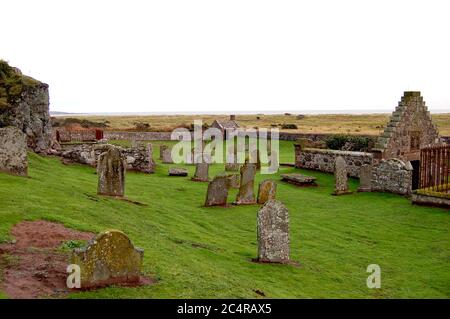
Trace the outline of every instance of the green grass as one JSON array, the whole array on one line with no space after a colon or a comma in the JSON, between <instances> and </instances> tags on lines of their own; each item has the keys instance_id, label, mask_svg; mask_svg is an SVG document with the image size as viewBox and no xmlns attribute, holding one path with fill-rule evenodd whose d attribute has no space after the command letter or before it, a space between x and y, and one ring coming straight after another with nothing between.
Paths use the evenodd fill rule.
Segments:
<instances>
[{"instance_id":1,"label":"green grass","mask_svg":"<svg viewBox=\"0 0 450 319\"><path fill-rule=\"evenodd\" d=\"M35 220L42 219L59 222L79 230L98 232L111 228L123 230L135 244L145 250L143 271L159 281L154 285L136 288L111 287L94 291L71 294L71 298L257 298L256 290L263 291L268 298L450 298L450 215L448 210L411 205L408 199L393 194L373 193L355 193L343 196L331 196L334 180L332 175L283 167L277 175L257 175L257 182L267 178L279 179L281 173L300 172L318 177L318 188L300 188L280 182L277 197L288 206L290 217L291 258L301 263L301 267L286 265L257 264L250 261L257 253L256 230L256 216L259 206L244 206L225 208L203 208L207 185L181 178L167 176L168 167L177 165L162 165L159 160L155 174L126 173L126 197L149 206L138 206L129 202L96 196L97 177L93 168L81 165L63 166L57 158L47 158L29 154L29 179L0 174L0 241L10 239L9 231L14 224L22 220ZM368 264L377 264L381 266L382 289L367 289L366 284ZM282 158L293 162L293 148L289 143L281 143ZM211 175L221 172L224 165L213 165ZM358 180L350 180L350 187L354 191L358 185ZM230 203L236 197L236 190L231 190L229 198ZM195 166L187 166L191 177ZM160 151L155 145L155 159ZM0 292L0 298L6 296Z\"/></svg>"}]
</instances>

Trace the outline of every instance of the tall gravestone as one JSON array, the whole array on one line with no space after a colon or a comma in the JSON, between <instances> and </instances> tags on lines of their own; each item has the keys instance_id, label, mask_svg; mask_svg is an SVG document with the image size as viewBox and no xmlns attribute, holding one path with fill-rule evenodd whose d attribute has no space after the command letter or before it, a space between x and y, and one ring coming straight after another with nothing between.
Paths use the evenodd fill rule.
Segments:
<instances>
[{"instance_id":1,"label":"tall gravestone","mask_svg":"<svg viewBox=\"0 0 450 319\"><path fill-rule=\"evenodd\" d=\"M160 147L160 154L159 159L162 160L163 158L163 156L164 150L168 148L168 146L163 144L161 144Z\"/></svg>"},{"instance_id":2,"label":"tall gravestone","mask_svg":"<svg viewBox=\"0 0 450 319\"><path fill-rule=\"evenodd\" d=\"M368 164L365 164L361 166L360 173L360 184L358 190L358 192L370 192L371 190L372 167L372 166Z\"/></svg>"},{"instance_id":3,"label":"tall gravestone","mask_svg":"<svg viewBox=\"0 0 450 319\"><path fill-rule=\"evenodd\" d=\"M98 183L98 195L117 196L121 197L124 196L125 182L125 164L120 149L116 147L112 146L106 151L100 154L97 165Z\"/></svg>"},{"instance_id":4,"label":"tall gravestone","mask_svg":"<svg viewBox=\"0 0 450 319\"><path fill-rule=\"evenodd\" d=\"M219 175L214 177L214 178L208 185L207 194L205 202L205 206L223 206L227 205L227 201L229 185L229 177L226 175Z\"/></svg>"},{"instance_id":5,"label":"tall gravestone","mask_svg":"<svg viewBox=\"0 0 450 319\"><path fill-rule=\"evenodd\" d=\"M268 200L259 211L257 217L257 229L258 251L258 256L257 260L261 262L286 263L290 261L289 217L288 210L281 201L273 200Z\"/></svg>"},{"instance_id":6,"label":"tall gravestone","mask_svg":"<svg viewBox=\"0 0 450 319\"><path fill-rule=\"evenodd\" d=\"M256 203L254 192L254 181L256 173L256 164L247 162L240 168L240 185L235 204L239 205L252 204Z\"/></svg>"},{"instance_id":7,"label":"tall gravestone","mask_svg":"<svg viewBox=\"0 0 450 319\"><path fill-rule=\"evenodd\" d=\"M335 181L335 189L333 194L336 195L342 195L350 193L348 188L348 184L347 165L344 158L342 156L338 156L335 160L335 167L334 171Z\"/></svg>"},{"instance_id":8,"label":"tall gravestone","mask_svg":"<svg viewBox=\"0 0 450 319\"><path fill-rule=\"evenodd\" d=\"M259 185L258 192L258 198L257 200L258 204L263 204L267 202L268 200L272 200L276 199L276 192L277 186L276 181L268 179L270 180L266 180L262 181Z\"/></svg>"},{"instance_id":9,"label":"tall gravestone","mask_svg":"<svg viewBox=\"0 0 450 319\"><path fill-rule=\"evenodd\" d=\"M11 126L4 128L0 128L0 171L6 172L14 175L23 176L27 176L28 172L27 147L27 137L22 131L15 127Z\"/></svg>"},{"instance_id":10,"label":"tall gravestone","mask_svg":"<svg viewBox=\"0 0 450 319\"><path fill-rule=\"evenodd\" d=\"M162 162L166 164L171 164L173 163L172 154L171 155L172 150L170 148L166 148L163 150L162 157Z\"/></svg>"},{"instance_id":11,"label":"tall gravestone","mask_svg":"<svg viewBox=\"0 0 450 319\"><path fill-rule=\"evenodd\" d=\"M146 149L148 164L148 173L154 173L156 165L155 161L153 159L153 145L150 143L148 143L146 147L148 149Z\"/></svg>"}]
</instances>

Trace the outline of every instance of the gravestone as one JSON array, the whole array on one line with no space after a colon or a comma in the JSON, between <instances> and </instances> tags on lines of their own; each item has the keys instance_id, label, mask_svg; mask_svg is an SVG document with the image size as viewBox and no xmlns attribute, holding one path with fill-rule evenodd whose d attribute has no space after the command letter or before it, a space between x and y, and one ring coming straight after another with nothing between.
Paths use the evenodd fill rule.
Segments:
<instances>
[{"instance_id":1,"label":"gravestone","mask_svg":"<svg viewBox=\"0 0 450 319\"><path fill-rule=\"evenodd\" d=\"M208 185L207 194L205 204L205 206L225 206L227 203L228 192L229 186L229 179L227 175L219 175L214 177L214 178Z\"/></svg>"},{"instance_id":2,"label":"gravestone","mask_svg":"<svg viewBox=\"0 0 450 319\"><path fill-rule=\"evenodd\" d=\"M160 147L160 152L159 159L162 160L163 158L163 156L164 150L168 148L168 146L163 144L161 144Z\"/></svg>"},{"instance_id":3,"label":"gravestone","mask_svg":"<svg viewBox=\"0 0 450 319\"><path fill-rule=\"evenodd\" d=\"M98 195L117 196L124 196L125 180L125 164L120 149L111 145L108 150L100 154L97 165L98 183Z\"/></svg>"},{"instance_id":4,"label":"gravestone","mask_svg":"<svg viewBox=\"0 0 450 319\"><path fill-rule=\"evenodd\" d=\"M130 240L123 232L116 230L110 230L99 234L87 244L86 248L76 249L72 252L71 263L79 266L81 271L81 289L98 287L115 284L122 284L139 283L141 273L144 250L134 247Z\"/></svg>"},{"instance_id":5,"label":"gravestone","mask_svg":"<svg viewBox=\"0 0 450 319\"><path fill-rule=\"evenodd\" d=\"M349 194L348 186L347 165L344 158L342 156L338 156L335 160L334 177L335 175L335 190L333 194L334 195L340 195Z\"/></svg>"},{"instance_id":6,"label":"gravestone","mask_svg":"<svg viewBox=\"0 0 450 319\"><path fill-rule=\"evenodd\" d=\"M235 189L239 189L240 185L240 174L228 174L229 182L229 187Z\"/></svg>"},{"instance_id":7,"label":"gravestone","mask_svg":"<svg viewBox=\"0 0 450 319\"><path fill-rule=\"evenodd\" d=\"M240 184L239 191L237 195L235 204L239 205L248 204L256 204L255 198L254 191L254 180L256 172L256 164L247 162L240 168Z\"/></svg>"},{"instance_id":8,"label":"gravestone","mask_svg":"<svg viewBox=\"0 0 450 319\"><path fill-rule=\"evenodd\" d=\"M10 127L0 128L0 171L6 172L14 175L23 176L27 176L28 172L27 149L27 136L19 129L10 125Z\"/></svg>"},{"instance_id":9,"label":"gravestone","mask_svg":"<svg viewBox=\"0 0 450 319\"><path fill-rule=\"evenodd\" d=\"M209 164L205 162L201 162L203 163L197 163L194 175L192 178L193 182L194 181L206 182L209 181Z\"/></svg>"},{"instance_id":10,"label":"gravestone","mask_svg":"<svg viewBox=\"0 0 450 319\"><path fill-rule=\"evenodd\" d=\"M173 151L169 148L165 148L164 150L163 148L162 158L162 162L166 164L171 164L173 163L171 151Z\"/></svg>"},{"instance_id":11,"label":"gravestone","mask_svg":"<svg viewBox=\"0 0 450 319\"><path fill-rule=\"evenodd\" d=\"M170 168L169 171L169 176L186 176L188 175L188 171L186 169L182 168Z\"/></svg>"},{"instance_id":12,"label":"gravestone","mask_svg":"<svg viewBox=\"0 0 450 319\"><path fill-rule=\"evenodd\" d=\"M225 171L239 171L240 165L239 163L225 163Z\"/></svg>"},{"instance_id":13,"label":"gravestone","mask_svg":"<svg viewBox=\"0 0 450 319\"><path fill-rule=\"evenodd\" d=\"M316 182L316 177L310 176L305 175L297 173L292 173L290 174L282 174L281 176L281 180L297 186L304 187L313 186L317 186Z\"/></svg>"},{"instance_id":14,"label":"gravestone","mask_svg":"<svg viewBox=\"0 0 450 319\"><path fill-rule=\"evenodd\" d=\"M268 179L263 181L259 184L258 192L258 196L257 203L259 204L263 204L267 202L268 200L272 200L276 199L276 193L277 185L275 181L273 180Z\"/></svg>"},{"instance_id":15,"label":"gravestone","mask_svg":"<svg viewBox=\"0 0 450 319\"><path fill-rule=\"evenodd\" d=\"M358 192L370 192L371 190L372 167L372 166L368 164L365 164L361 166L360 173L360 182L358 190Z\"/></svg>"},{"instance_id":16,"label":"gravestone","mask_svg":"<svg viewBox=\"0 0 450 319\"><path fill-rule=\"evenodd\" d=\"M150 173L154 173L156 165L155 161L153 159L153 145L150 143L148 143L146 148L148 149L146 151L147 155L148 165L148 169L146 172Z\"/></svg>"},{"instance_id":17,"label":"gravestone","mask_svg":"<svg viewBox=\"0 0 450 319\"><path fill-rule=\"evenodd\" d=\"M290 259L289 220L289 214L287 209L282 202L275 200L268 200L259 211L257 217L257 229L258 251L258 256L257 260L261 262L282 263L289 263Z\"/></svg>"}]
</instances>

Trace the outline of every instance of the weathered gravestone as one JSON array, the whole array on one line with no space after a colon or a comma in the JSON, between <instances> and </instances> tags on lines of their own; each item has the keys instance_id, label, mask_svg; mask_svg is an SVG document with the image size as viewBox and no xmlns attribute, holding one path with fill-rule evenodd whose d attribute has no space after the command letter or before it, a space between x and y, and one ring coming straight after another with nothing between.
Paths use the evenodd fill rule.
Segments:
<instances>
[{"instance_id":1,"label":"weathered gravestone","mask_svg":"<svg viewBox=\"0 0 450 319\"><path fill-rule=\"evenodd\" d=\"M194 181L206 182L209 181L209 164L205 162L201 162L203 163L197 163L194 175L192 178L193 182Z\"/></svg>"},{"instance_id":2,"label":"weathered gravestone","mask_svg":"<svg viewBox=\"0 0 450 319\"><path fill-rule=\"evenodd\" d=\"M107 151L100 154L97 165L98 183L98 195L117 196L124 196L125 180L125 164L120 149L111 145Z\"/></svg>"},{"instance_id":3,"label":"weathered gravestone","mask_svg":"<svg viewBox=\"0 0 450 319\"><path fill-rule=\"evenodd\" d=\"M169 171L169 176L186 176L188 175L188 171L186 169L182 168L170 168Z\"/></svg>"},{"instance_id":4,"label":"weathered gravestone","mask_svg":"<svg viewBox=\"0 0 450 319\"><path fill-rule=\"evenodd\" d=\"M257 217L257 229L258 251L258 256L257 260L261 262L288 263L290 259L289 220L289 214L287 209L282 202L275 200L268 200L259 211Z\"/></svg>"},{"instance_id":5,"label":"weathered gravestone","mask_svg":"<svg viewBox=\"0 0 450 319\"><path fill-rule=\"evenodd\" d=\"M305 175L297 173L292 173L290 174L282 174L281 176L281 180L297 186L304 187L313 186L317 186L316 182L316 177L310 176Z\"/></svg>"},{"instance_id":6,"label":"weathered gravestone","mask_svg":"<svg viewBox=\"0 0 450 319\"><path fill-rule=\"evenodd\" d=\"M349 194L348 185L347 166L344 158L340 156L338 156L335 160L335 166L334 170L335 180L335 190L333 194L334 195L340 195Z\"/></svg>"},{"instance_id":7,"label":"weathered gravestone","mask_svg":"<svg viewBox=\"0 0 450 319\"><path fill-rule=\"evenodd\" d=\"M153 159L153 145L150 143L148 143L146 147L147 152L148 166L148 173L154 173L156 165L155 161Z\"/></svg>"},{"instance_id":8,"label":"weathered gravestone","mask_svg":"<svg viewBox=\"0 0 450 319\"><path fill-rule=\"evenodd\" d=\"M205 202L205 206L225 206L227 203L228 192L229 186L229 177L226 175L219 175L214 177L214 178L208 185L206 200Z\"/></svg>"},{"instance_id":9,"label":"weathered gravestone","mask_svg":"<svg viewBox=\"0 0 450 319\"><path fill-rule=\"evenodd\" d=\"M27 176L28 169L27 152L27 137L22 131L15 127L9 126L10 127L0 128L0 171L1 171L20 176Z\"/></svg>"},{"instance_id":10,"label":"weathered gravestone","mask_svg":"<svg viewBox=\"0 0 450 319\"><path fill-rule=\"evenodd\" d=\"M361 166L360 173L360 184L358 190L358 192L370 192L371 190L372 167L372 166L368 164L365 164Z\"/></svg>"},{"instance_id":11,"label":"weathered gravestone","mask_svg":"<svg viewBox=\"0 0 450 319\"><path fill-rule=\"evenodd\" d=\"M163 144L161 144L160 147L160 152L159 159L162 160L163 158L163 156L164 150L168 148L168 146Z\"/></svg>"},{"instance_id":12,"label":"weathered gravestone","mask_svg":"<svg viewBox=\"0 0 450 319\"><path fill-rule=\"evenodd\" d=\"M225 163L225 171L239 171L240 165L239 163Z\"/></svg>"},{"instance_id":13,"label":"weathered gravestone","mask_svg":"<svg viewBox=\"0 0 450 319\"><path fill-rule=\"evenodd\" d=\"M138 283L140 280L144 250L134 247L130 240L123 232L116 230L110 230L101 233L91 240L85 248L79 248L74 250L72 254L71 263L79 266L81 271L81 288L91 288L114 284L121 284Z\"/></svg>"},{"instance_id":14,"label":"weathered gravestone","mask_svg":"<svg viewBox=\"0 0 450 319\"><path fill-rule=\"evenodd\" d=\"M267 202L269 200L274 200L276 197L276 193L277 185L275 181L273 180L264 180L259 184L258 193L258 198L257 200L258 204L263 204Z\"/></svg>"},{"instance_id":15,"label":"weathered gravestone","mask_svg":"<svg viewBox=\"0 0 450 319\"><path fill-rule=\"evenodd\" d=\"M240 184L239 191L237 195L235 204L239 205L250 204L256 204L255 198L254 191L254 182L256 171L256 164L247 162L240 168Z\"/></svg>"},{"instance_id":16,"label":"weathered gravestone","mask_svg":"<svg viewBox=\"0 0 450 319\"><path fill-rule=\"evenodd\" d=\"M229 187L235 189L239 189L240 185L240 174L228 174L229 182Z\"/></svg>"},{"instance_id":17,"label":"weathered gravestone","mask_svg":"<svg viewBox=\"0 0 450 319\"><path fill-rule=\"evenodd\" d=\"M163 151L162 156L162 162L166 164L172 164L173 162L171 151L173 151L169 148L165 148Z\"/></svg>"}]
</instances>

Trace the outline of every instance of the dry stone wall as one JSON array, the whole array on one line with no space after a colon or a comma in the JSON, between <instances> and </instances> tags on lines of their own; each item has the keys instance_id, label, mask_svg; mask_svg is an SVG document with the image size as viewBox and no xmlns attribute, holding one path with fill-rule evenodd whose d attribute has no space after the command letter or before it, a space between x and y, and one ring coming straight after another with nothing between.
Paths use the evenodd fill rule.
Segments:
<instances>
[{"instance_id":1,"label":"dry stone wall","mask_svg":"<svg viewBox=\"0 0 450 319\"><path fill-rule=\"evenodd\" d=\"M405 195L410 195L412 191L412 174L413 168L409 162L406 163L398 159L394 159L382 160L378 165L373 167L372 170L371 189L372 191L387 192Z\"/></svg>"},{"instance_id":2,"label":"dry stone wall","mask_svg":"<svg viewBox=\"0 0 450 319\"><path fill-rule=\"evenodd\" d=\"M300 145L295 145L295 167L300 168L315 170L332 173L334 172L334 164L337 157L339 156L343 157L346 163L349 176L355 177L359 177L360 171L362 165L372 165L373 156L371 153L361 152L342 151L326 149L320 149L306 148L302 149Z\"/></svg>"}]
</instances>

